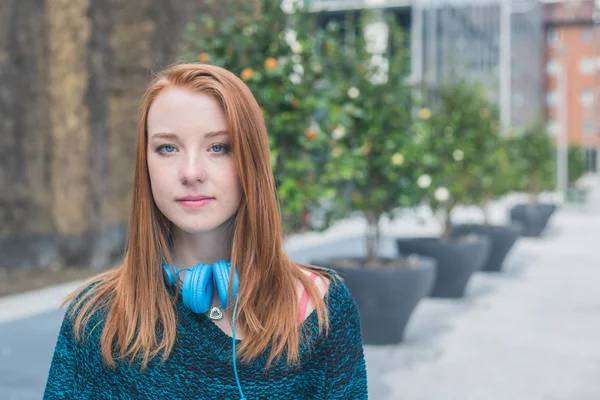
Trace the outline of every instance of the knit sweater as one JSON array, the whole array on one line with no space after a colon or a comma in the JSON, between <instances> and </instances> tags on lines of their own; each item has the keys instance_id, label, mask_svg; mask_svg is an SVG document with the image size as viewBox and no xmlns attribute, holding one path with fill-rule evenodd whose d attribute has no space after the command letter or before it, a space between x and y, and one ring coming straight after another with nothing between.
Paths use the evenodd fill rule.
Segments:
<instances>
[{"instance_id":1,"label":"knit sweater","mask_svg":"<svg viewBox=\"0 0 600 400\"><path fill-rule=\"evenodd\" d=\"M90 339L84 342L75 342L70 318L64 318L55 349L43 399L236 399L240 398L232 366L232 338L226 334L205 315L194 313L179 301L176 305L178 318L176 343L168 359L162 365L160 356L151 360L146 369L141 371L138 362L130 366L128 360L118 361L116 369L110 369L103 365L99 346L102 329L89 329ZM330 329L328 335L319 335L317 314L314 310L302 324L309 340L301 342L299 366L286 368L284 357L265 371L266 352L248 364L237 363L239 380L247 400L266 399L367 399L367 382L358 309L347 288L339 279L334 277L325 298L329 313Z\"/></svg>"}]
</instances>

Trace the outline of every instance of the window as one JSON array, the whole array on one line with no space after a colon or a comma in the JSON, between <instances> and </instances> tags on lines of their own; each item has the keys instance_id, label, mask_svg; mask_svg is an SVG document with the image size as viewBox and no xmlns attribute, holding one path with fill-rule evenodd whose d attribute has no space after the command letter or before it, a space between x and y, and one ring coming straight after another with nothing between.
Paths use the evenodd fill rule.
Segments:
<instances>
[{"instance_id":1,"label":"window","mask_svg":"<svg viewBox=\"0 0 600 400\"><path fill-rule=\"evenodd\" d=\"M594 34L593 29L594 28L588 27L582 29L582 41L586 43L590 43L593 42L593 38Z\"/></svg>"},{"instance_id":2,"label":"window","mask_svg":"<svg viewBox=\"0 0 600 400\"><path fill-rule=\"evenodd\" d=\"M554 90L552 91L548 91L546 94L546 103L548 106L552 106L557 105L560 103L560 99L558 91Z\"/></svg>"},{"instance_id":3,"label":"window","mask_svg":"<svg viewBox=\"0 0 600 400\"><path fill-rule=\"evenodd\" d=\"M594 105L595 97L594 93L593 91L588 89L589 90L585 90L581 91L580 96L580 104L585 107L590 107Z\"/></svg>"},{"instance_id":4,"label":"window","mask_svg":"<svg viewBox=\"0 0 600 400\"><path fill-rule=\"evenodd\" d=\"M593 75L595 71L595 61L593 58L589 57L583 57L579 62L579 68L581 73L587 75Z\"/></svg>"},{"instance_id":5,"label":"window","mask_svg":"<svg viewBox=\"0 0 600 400\"><path fill-rule=\"evenodd\" d=\"M560 70L561 66L559 61L555 60L551 60L547 63L546 70L548 75L553 76L557 75Z\"/></svg>"},{"instance_id":6,"label":"window","mask_svg":"<svg viewBox=\"0 0 600 400\"><path fill-rule=\"evenodd\" d=\"M589 136L594 134L595 128L595 124L594 120L591 119L587 119L583 121L583 132L582 132L584 136Z\"/></svg>"},{"instance_id":7,"label":"window","mask_svg":"<svg viewBox=\"0 0 600 400\"><path fill-rule=\"evenodd\" d=\"M547 122L547 128L548 134L550 134L552 136L557 136L560 132L560 125L557 121L551 120Z\"/></svg>"},{"instance_id":8,"label":"window","mask_svg":"<svg viewBox=\"0 0 600 400\"><path fill-rule=\"evenodd\" d=\"M547 35L546 39L549 46L554 46L558 45L559 41L559 31L555 28L549 28L547 31Z\"/></svg>"}]
</instances>

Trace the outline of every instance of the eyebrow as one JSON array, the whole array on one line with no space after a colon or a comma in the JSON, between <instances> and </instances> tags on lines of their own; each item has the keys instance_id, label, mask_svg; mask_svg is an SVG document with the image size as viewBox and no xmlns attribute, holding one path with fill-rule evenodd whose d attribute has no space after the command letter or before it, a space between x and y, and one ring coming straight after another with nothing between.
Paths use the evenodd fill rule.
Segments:
<instances>
[{"instance_id":1,"label":"eyebrow","mask_svg":"<svg viewBox=\"0 0 600 400\"><path fill-rule=\"evenodd\" d=\"M174 133L168 132L158 132L160 133L155 133L151 135L151 138L176 139L179 137ZM204 134L204 138L211 138L223 135L228 135L229 133L228 132L224 130L219 130L221 131L215 131L207 132Z\"/></svg>"}]
</instances>

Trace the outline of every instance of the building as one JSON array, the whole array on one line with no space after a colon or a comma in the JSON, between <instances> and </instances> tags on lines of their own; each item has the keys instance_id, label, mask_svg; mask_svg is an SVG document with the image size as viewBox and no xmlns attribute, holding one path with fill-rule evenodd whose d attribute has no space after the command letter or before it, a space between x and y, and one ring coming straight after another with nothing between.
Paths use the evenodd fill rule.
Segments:
<instances>
[{"instance_id":1,"label":"building","mask_svg":"<svg viewBox=\"0 0 600 400\"><path fill-rule=\"evenodd\" d=\"M539 73L543 57L541 44L543 35L543 5L537 0L528 0L516 2L504 0L413 0L413 33L416 43L413 53L415 73L430 87L434 87L446 78L463 77L480 82L484 85L491 100L499 104L502 124L506 132L511 129L519 131L544 114L541 96L543 92L543 80Z\"/></svg>"},{"instance_id":2,"label":"building","mask_svg":"<svg viewBox=\"0 0 600 400\"><path fill-rule=\"evenodd\" d=\"M544 17L546 35L545 56L545 94L546 114L549 132L555 137L557 142L561 141L583 147L586 153L585 162L588 170L597 170L597 156L600 143L600 104L598 100L600 95L600 33L597 22L594 0L571 0L545 4Z\"/></svg>"},{"instance_id":3,"label":"building","mask_svg":"<svg viewBox=\"0 0 600 400\"><path fill-rule=\"evenodd\" d=\"M540 72L543 62L543 19L544 5L538 0L344 0L305 0L305 4L313 11L325 12L324 19L340 18L344 11L365 8L378 8L387 13L394 13L402 26L411 31L412 80L433 89L446 79L465 78L482 83L486 87L489 98L500 105L502 124L505 128L519 131L538 118L542 118L544 114L543 98L544 80Z\"/></svg>"}]
</instances>

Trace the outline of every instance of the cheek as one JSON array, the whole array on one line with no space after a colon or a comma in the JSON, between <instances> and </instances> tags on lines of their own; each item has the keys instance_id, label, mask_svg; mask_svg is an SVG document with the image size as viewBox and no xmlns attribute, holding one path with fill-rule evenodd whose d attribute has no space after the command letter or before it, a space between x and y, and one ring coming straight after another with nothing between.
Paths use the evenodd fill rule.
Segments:
<instances>
[{"instance_id":1,"label":"cheek","mask_svg":"<svg viewBox=\"0 0 600 400\"><path fill-rule=\"evenodd\" d=\"M157 179L157 175L156 177L157 171L157 169L151 159L149 158L147 162L147 165L150 183L153 184Z\"/></svg>"},{"instance_id":2,"label":"cheek","mask_svg":"<svg viewBox=\"0 0 600 400\"><path fill-rule=\"evenodd\" d=\"M164 183L166 180L165 178L166 172L165 168L161 168L157 163L153 162L152 158L149 158L147 163L148 167L149 178L153 194L159 193L165 190Z\"/></svg>"},{"instance_id":3,"label":"cheek","mask_svg":"<svg viewBox=\"0 0 600 400\"><path fill-rule=\"evenodd\" d=\"M212 176L213 178L213 182L217 184L221 192L225 195L228 200L228 203L236 203L238 202L242 192L241 183L237 169L233 163L226 166L221 166L218 171L215 171L216 174Z\"/></svg>"},{"instance_id":4,"label":"cheek","mask_svg":"<svg viewBox=\"0 0 600 400\"><path fill-rule=\"evenodd\" d=\"M238 172L236 167L233 167L230 172L229 177L230 175L230 184L233 190L238 197L241 195L242 188L241 187L241 183Z\"/></svg>"}]
</instances>

